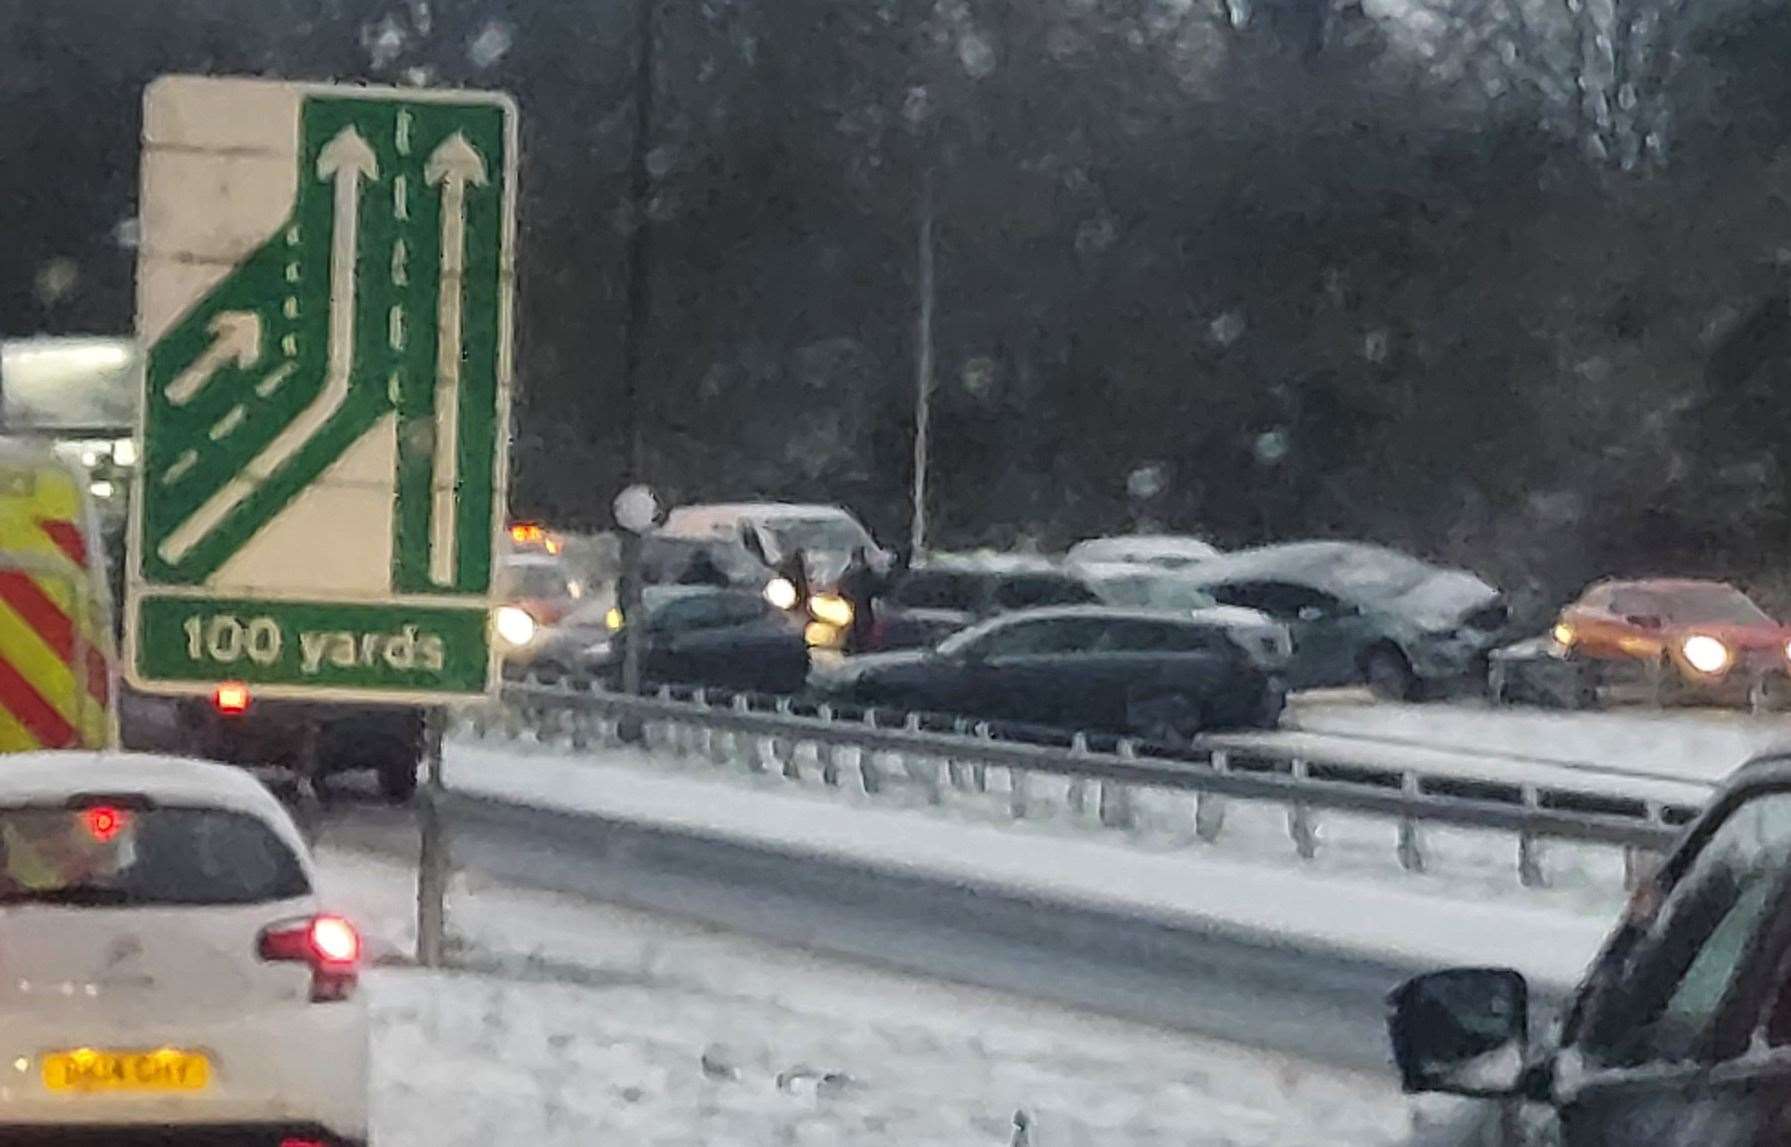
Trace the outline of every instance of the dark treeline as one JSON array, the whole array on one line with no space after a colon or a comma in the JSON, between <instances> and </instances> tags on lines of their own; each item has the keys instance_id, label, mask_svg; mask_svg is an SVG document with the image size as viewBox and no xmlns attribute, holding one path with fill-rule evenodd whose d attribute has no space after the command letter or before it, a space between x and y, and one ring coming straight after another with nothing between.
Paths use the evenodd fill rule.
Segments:
<instances>
[{"instance_id":1,"label":"dark treeline","mask_svg":"<svg viewBox=\"0 0 1791 1147\"><path fill-rule=\"evenodd\" d=\"M652 146L655 308L643 376L650 479L677 499L758 493L849 501L891 538L904 532L913 422L916 236L929 180L937 234L935 533L942 544L1061 541L1144 518L1234 544L1305 533L1368 536L1554 590L1605 569L1777 571L1791 543L1791 319L1783 280L1791 258L1791 14L1744 0L1400 0L683 0L658 7L658 103ZM198 71L474 85L513 90L525 109L518 507L596 525L624 474L619 417L633 4L547 0L0 0L0 332L122 331L130 327L138 94L155 73ZM1144 502L1127 497L1127 476L1152 465L1163 489Z\"/></svg>"}]
</instances>

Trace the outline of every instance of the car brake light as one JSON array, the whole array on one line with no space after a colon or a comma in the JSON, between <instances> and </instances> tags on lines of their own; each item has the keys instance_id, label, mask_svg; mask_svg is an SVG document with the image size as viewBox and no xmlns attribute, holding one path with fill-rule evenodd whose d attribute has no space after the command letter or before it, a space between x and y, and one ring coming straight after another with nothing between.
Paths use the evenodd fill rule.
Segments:
<instances>
[{"instance_id":1,"label":"car brake light","mask_svg":"<svg viewBox=\"0 0 1791 1147\"><path fill-rule=\"evenodd\" d=\"M119 809L104 805L87 808L83 813L83 820L87 831L94 841L103 844L109 843L117 837L125 825L125 814Z\"/></svg>"},{"instance_id":2,"label":"car brake light","mask_svg":"<svg viewBox=\"0 0 1791 1147\"><path fill-rule=\"evenodd\" d=\"M239 682L226 682L216 687L213 696L213 703L216 710L221 714L228 716L242 715L249 707L251 702L251 691L246 684Z\"/></svg>"},{"instance_id":3,"label":"car brake light","mask_svg":"<svg viewBox=\"0 0 1791 1147\"><path fill-rule=\"evenodd\" d=\"M328 1147L324 1140L308 1138L285 1137L280 1142L280 1147Z\"/></svg>"},{"instance_id":4,"label":"car brake light","mask_svg":"<svg viewBox=\"0 0 1791 1147\"><path fill-rule=\"evenodd\" d=\"M314 973L311 998L314 1002L339 1001L351 996L357 983L362 947L359 933L349 921L330 914L276 924L262 932L257 943L260 959L270 962L301 962L309 965Z\"/></svg>"}]
</instances>

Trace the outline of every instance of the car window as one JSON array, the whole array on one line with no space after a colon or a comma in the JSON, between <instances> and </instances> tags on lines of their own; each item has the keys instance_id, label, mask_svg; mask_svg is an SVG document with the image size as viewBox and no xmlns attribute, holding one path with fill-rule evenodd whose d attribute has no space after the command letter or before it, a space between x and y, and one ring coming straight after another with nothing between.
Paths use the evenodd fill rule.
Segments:
<instances>
[{"instance_id":1,"label":"car window","mask_svg":"<svg viewBox=\"0 0 1791 1147\"><path fill-rule=\"evenodd\" d=\"M1787 872L1791 870L1791 792L1778 792L1748 800L1717 827L1652 914L1627 926L1591 983L1576 1046L1594 1062L1614 1066L1693 1058L1705 1051L1727 997L1768 924L1785 902Z\"/></svg>"},{"instance_id":2,"label":"car window","mask_svg":"<svg viewBox=\"0 0 1791 1147\"><path fill-rule=\"evenodd\" d=\"M764 616L764 610L744 595L705 593L672 600L653 613L651 623L652 628L664 631L685 631L715 628L744 623Z\"/></svg>"},{"instance_id":3,"label":"car window","mask_svg":"<svg viewBox=\"0 0 1791 1147\"><path fill-rule=\"evenodd\" d=\"M1039 655L1090 651L1101 641L1105 623L1096 618L1047 618L1018 622L988 631L974 647L985 658Z\"/></svg>"},{"instance_id":4,"label":"car window","mask_svg":"<svg viewBox=\"0 0 1791 1147\"><path fill-rule=\"evenodd\" d=\"M906 608L968 610L976 608L982 597L985 580L977 575L960 571L934 570L914 570L903 576L889 596L895 604Z\"/></svg>"},{"instance_id":5,"label":"car window","mask_svg":"<svg viewBox=\"0 0 1791 1147\"><path fill-rule=\"evenodd\" d=\"M1024 574L1005 577L995 585L994 603L1001 609L1020 609L1056 605L1086 604L1097 600L1092 591L1078 582L1065 576L1048 574Z\"/></svg>"},{"instance_id":6,"label":"car window","mask_svg":"<svg viewBox=\"0 0 1791 1147\"><path fill-rule=\"evenodd\" d=\"M191 905L249 904L296 898L308 894L309 884L295 854L268 825L253 816L228 810L170 807L149 809L117 808L16 807L0 810L0 903L40 901L86 906Z\"/></svg>"},{"instance_id":7,"label":"car window","mask_svg":"<svg viewBox=\"0 0 1791 1147\"><path fill-rule=\"evenodd\" d=\"M1145 652L1181 653L1218 651L1224 648L1226 639L1201 627L1146 620L1120 620L1107 624L1099 649L1103 651L1136 653Z\"/></svg>"},{"instance_id":8,"label":"car window","mask_svg":"<svg viewBox=\"0 0 1791 1147\"><path fill-rule=\"evenodd\" d=\"M1211 587L1212 595L1224 604L1255 609L1281 621L1298 620L1302 609L1317 608L1330 617L1347 611L1340 599L1309 587L1289 583L1261 582Z\"/></svg>"}]
</instances>

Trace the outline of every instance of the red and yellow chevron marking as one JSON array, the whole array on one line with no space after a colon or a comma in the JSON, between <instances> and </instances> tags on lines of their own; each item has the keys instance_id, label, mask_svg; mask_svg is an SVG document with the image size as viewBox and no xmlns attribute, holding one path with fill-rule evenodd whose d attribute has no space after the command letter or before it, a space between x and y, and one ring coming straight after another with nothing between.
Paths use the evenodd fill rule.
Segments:
<instances>
[{"instance_id":1,"label":"red and yellow chevron marking","mask_svg":"<svg viewBox=\"0 0 1791 1147\"><path fill-rule=\"evenodd\" d=\"M30 497L0 497L0 752L53 748L104 747L111 742L110 682L113 660L110 622L99 578L89 563L79 490L53 473L40 473Z\"/></svg>"}]
</instances>

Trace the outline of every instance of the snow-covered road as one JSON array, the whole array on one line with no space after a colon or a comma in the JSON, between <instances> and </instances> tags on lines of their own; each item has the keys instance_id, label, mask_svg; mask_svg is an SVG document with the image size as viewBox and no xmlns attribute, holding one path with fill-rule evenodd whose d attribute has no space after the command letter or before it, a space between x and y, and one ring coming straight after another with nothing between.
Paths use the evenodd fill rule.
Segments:
<instances>
[{"instance_id":1,"label":"snow-covered road","mask_svg":"<svg viewBox=\"0 0 1791 1147\"><path fill-rule=\"evenodd\" d=\"M659 917L476 881L457 887L452 914L474 972L382 968L367 978L376 1027L376 1129L381 1147L484 1147L500 1142L555 1147L593 1144L928 1144L1059 1147L1077 1144L1276 1145L1395 1144L1407 1125L1406 1107L1387 1076L1342 1070L988 992L891 973ZM389 951L408 946L412 885L409 870L359 853L326 850L326 888ZM1016 1111L1032 1123L1029 1139L1015 1139Z\"/></svg>"},{"instance_id":2,"label":"snow-covered road","mask_svg":"<svg viewBox=\"0 0 1791 1147\"><path fill-rule=\"evenodd\" d=\"M1754 715L1737 710L1627 707L1601 712L1564 712L1518 707L1496 709L1479 702L1462 701L1415 704L1376 702L1365 691L1349 690L1297 695L1284 721L1285 728L1307 732L1362 737L1472 755L1495 755L1569 767L1587 766L1655 777L1718 783L1748 759L1761 753L1791 749L1791 715L1774 713Z\"/></svg>"}]
</instances>

